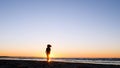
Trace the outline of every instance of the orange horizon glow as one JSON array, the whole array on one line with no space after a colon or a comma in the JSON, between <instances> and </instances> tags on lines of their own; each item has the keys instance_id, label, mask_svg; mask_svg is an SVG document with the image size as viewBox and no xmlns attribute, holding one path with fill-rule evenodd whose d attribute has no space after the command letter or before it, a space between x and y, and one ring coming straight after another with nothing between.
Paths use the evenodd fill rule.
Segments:
<instances>
[{"instance_id":1,"label":"orange horizon glow","mask_svg":"<svg viewBox=\"0 0 120 68\"><path fill-rule=\"evenodd\" d=\"M79 54L75 53L77 54L73 53L69 54L71 53L68 54L64 53L55 54L51 53L50 56L50 58L120 58L120 55L116 53L117 54L111 54L113 53L109 54L111 53L106 54L106 53L101 54L97 53L87 53L81 54L83 53ZM0 52L0 56L12 56L25 57L44 57L45 59L46 55L46 54L39 55L41 54L28 53L14 52L15 53L11 52Z\"/></svg>"}]
</instances>

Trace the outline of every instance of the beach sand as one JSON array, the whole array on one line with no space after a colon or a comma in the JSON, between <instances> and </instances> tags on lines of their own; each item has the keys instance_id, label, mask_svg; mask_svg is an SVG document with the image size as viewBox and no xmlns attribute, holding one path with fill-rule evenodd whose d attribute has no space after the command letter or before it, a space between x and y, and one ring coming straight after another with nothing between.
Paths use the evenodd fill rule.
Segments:
<instances>
[{"instance_id":1,"label":"beach sand","mask_svg":"<svg viewBox=\"0 0 120 68\"><path fill-rule=\"evenodd\" d=\"M51 62L47 63L46 61L36 61L22 60L0 60L0 68L120 68L120 65L110 65L96 64L81 63L75 63L61 62Z\"/></svg>"}]
</instances>

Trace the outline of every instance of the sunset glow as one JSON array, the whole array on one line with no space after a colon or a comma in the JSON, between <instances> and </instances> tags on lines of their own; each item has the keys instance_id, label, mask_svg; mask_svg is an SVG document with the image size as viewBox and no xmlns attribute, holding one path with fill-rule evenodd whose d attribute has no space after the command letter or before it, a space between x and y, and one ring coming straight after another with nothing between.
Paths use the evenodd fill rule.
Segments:
<instances>
[{"instance_id":1,"label":"sunset glow","mask_svg":"<svg viewBox=\"0 0 120 68\"><path fill-rule=\"evenodd\" d=\"M118 0L66 0L46 0L48 1L40 0L11 0L13 1L5 0L0 0L0 10L1 8L0 15L0 56L14 56L35 57L46 57L45 48L46 50L47 44L52 44L50 57L53 58L59 57L59 58L63 57L68 58L114 58L120 58L120 6L120 1Z\"/></svg>"}]
</instances>

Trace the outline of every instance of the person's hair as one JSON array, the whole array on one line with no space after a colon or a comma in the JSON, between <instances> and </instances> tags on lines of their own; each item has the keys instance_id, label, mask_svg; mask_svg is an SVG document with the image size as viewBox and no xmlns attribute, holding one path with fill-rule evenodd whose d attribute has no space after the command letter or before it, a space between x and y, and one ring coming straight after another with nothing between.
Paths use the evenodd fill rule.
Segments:
<instances>
[{"instance_id":1,"label":"person's hair","mask_svg":"<svg viewBox=\"0 0 120 68\"><path fill-rule=\"evenodd\" d=\"M50 43L49 45L48 43L47 47L51 47Z\"/></svg>"}]
</instances>

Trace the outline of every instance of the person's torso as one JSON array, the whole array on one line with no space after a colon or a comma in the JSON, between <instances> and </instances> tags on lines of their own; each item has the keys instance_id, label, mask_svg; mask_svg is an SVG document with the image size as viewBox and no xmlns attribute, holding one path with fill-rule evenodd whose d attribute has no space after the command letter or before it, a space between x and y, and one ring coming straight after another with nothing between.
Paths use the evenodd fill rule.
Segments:
<instances>
[{"instance_id":1,"label":"person's torso","mask_svg":"<svg viewBox=\"0 0 120 68\"><path fill-rule=\"evenodd\" d=\"M52 50L50 48L46 48L46 52L50 52Z\"/></svg>"}]
</instances>

